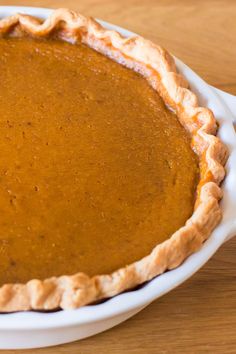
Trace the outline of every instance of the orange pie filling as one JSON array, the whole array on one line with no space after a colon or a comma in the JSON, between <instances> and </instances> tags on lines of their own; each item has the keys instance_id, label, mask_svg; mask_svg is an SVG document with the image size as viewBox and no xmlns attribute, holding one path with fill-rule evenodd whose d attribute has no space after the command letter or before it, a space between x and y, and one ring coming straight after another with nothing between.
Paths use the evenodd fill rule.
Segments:
<instances>
[{"instance_id":1,"label":"orange pie filling","mask_svg":"<svg viewBox=\"0 0 236 354\"><path fill-rule=\"evenodd\" d=\"M190 146L190 139L175 115L166 108L161 98L139 74L122 66L82 44L73 45L59 40L48 40L1 38L0 43L0 206L1 213L0 226L0 285L6 283L25 282L34 278L43 279L51 276L70 275L80 271L92 275L112 272L145 256L158 244L169 238L192 215L198 178L198 160Z\"/></svg>"}]
</instances>

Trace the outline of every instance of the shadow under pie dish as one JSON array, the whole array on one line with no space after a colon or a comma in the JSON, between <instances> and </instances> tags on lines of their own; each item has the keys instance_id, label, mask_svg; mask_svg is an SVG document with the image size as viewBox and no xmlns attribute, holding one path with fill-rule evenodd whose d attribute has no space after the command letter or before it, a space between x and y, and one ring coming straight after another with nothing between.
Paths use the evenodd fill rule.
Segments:
<instances>
[{"instance_id":1,"label":"shadow under pie dish","mask_svg":"<svg viewBox=\"0 0 236 354\"><path fill-rule=\"evenodd\" d=\"M0 311L43 310L75 308L118 294L181 264L189 255L199 249L221 218L219 203L221 192L219 185L224 177L224 167L227 157L227 149L216 136L216 124L212 111L198 106L197 98L188 88L187 82L177 73L173 59L165 50L140 37L124 39L116 32L104 29L93 20L63 9L55 11L45 22L27 15L17 15L0 20L0 72L1 88L0 103L2 140L0 159L1 181L0 201L2 213L0 232L1 255L0 264Z\"/></svg>"}]
</instances>

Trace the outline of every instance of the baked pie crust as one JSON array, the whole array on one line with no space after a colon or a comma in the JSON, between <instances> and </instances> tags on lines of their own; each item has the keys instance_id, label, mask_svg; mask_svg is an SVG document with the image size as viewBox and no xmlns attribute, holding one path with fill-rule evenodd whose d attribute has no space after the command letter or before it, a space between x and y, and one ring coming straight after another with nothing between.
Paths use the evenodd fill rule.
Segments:
<instances>
[{"instance_id":1,"label":"baked pie crust","mask_svg":"<svg viewBox=\"0 0 236 354\"><path fill-rule=\"evenodd\" d=\"M0 289L0 311L5 312L28 310L74 309L84 305L108 298L141 284L166 271L177 267L190 255L198 250L209 236L221 219L222 213L218 202L222 196L222 192L219 186L225 175L224 165L227 159L228 153L223 143L216 137L217 125L213 113L207 108L199 107L197 97L188 87L187 81L177 72L174 60L164 49L141 37L124 38L117 32L105 29L93 19L85 17L65 9L58 9L44 22L34 17L23 14L18 14L0 20L0 36L8 35L19 37L29 35L38 38L47 38L56 33L60 39L74 43L79 41L123 65L143 75L162 98L167 106L175 112L180 122L190 134L192 148L199 157L200 175L194 212L185 225L175 232L169 239L155 247L149 255L136 262L107 275L98 275L91 277L83 273L67 276L54 277L43 280L31 280L24 284L5 284Z\"/></svg>"}]
</instances>

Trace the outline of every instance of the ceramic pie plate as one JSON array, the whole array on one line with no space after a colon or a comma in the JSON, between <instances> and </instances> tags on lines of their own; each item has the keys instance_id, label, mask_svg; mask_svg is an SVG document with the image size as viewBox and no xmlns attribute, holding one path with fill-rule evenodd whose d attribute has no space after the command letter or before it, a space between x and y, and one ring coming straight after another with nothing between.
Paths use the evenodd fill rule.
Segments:
<instances>
[{"instance_id":1,"label":"ceramic pie plate","mask_svg":"<svg viewBox=\"0 0 236 354\"><path fill-rule=\"evenodd\" d=\"M0 349L18 349L44 347L70 342L90 336L110 328L126 320L141 310L153 301L181 284L203 266L222 244L236 234L236 137L233 122L236 118L236 97L229 95L210 86L206 83L182 62L176 59L177 68L188 80L192 89L197 95L202 105L208 107L213 111L220 126L218 134L223 142L229 147L230 155L226 166L227 174L223 184L224 197L221 203L223 212L223 218L221 222L200 250L191 256L178 268L167 272L155 278L137 290L130 291L119 295L100 304L87 306L75 310L46 313L38 312L23 312L7 314L0 314ZM48 17L52 10L40 8L20 7L0 7L0 18L11 15L18 12L31 14L43 18ZM99 20L105 27L116 30L125 36L130 36L135 34Z\"/></svg>"}]
</instances>

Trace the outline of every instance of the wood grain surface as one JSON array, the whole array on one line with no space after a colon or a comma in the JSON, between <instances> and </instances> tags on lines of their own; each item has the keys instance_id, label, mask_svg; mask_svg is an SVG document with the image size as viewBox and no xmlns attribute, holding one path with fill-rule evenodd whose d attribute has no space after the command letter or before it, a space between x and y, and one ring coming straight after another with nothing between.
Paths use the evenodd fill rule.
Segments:
<instances>
[{"instance_id":1,"label":"wood grain surface","mask_svg":"<svg viewBox=\"0 0 236 354\"><path fill-rule=\"evenodd\" d=\"M132 354L161 353L189 353L218 353L223 354L236 353L236 238L224 245L208 263L205 267L183 285L155 302L133 318L118 326L104 333L78 342L51 348L27 351L27 353L51 354L55 353L82 354L93 353L106 354L111 353L118 354L127 352ZM212 85L236 95L236 1L232 0L197 0L164 1L146 0L74 0L0 1L0 5L17 5L49 7L67 7L91 16L97 17L129 29L146 37L162 45L182 60ZM20 351L2 351L6 353L26 353L25 349Z\"/></svg>"}]
</instances>

